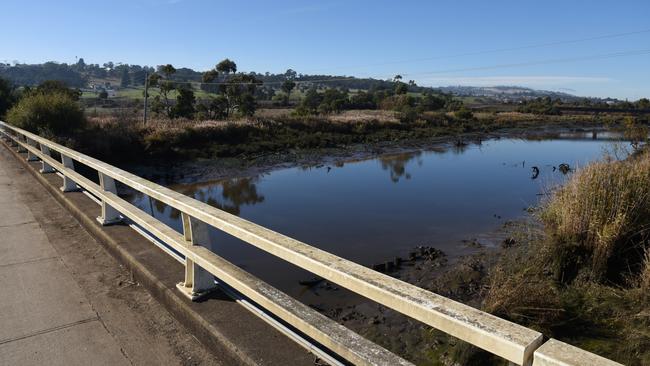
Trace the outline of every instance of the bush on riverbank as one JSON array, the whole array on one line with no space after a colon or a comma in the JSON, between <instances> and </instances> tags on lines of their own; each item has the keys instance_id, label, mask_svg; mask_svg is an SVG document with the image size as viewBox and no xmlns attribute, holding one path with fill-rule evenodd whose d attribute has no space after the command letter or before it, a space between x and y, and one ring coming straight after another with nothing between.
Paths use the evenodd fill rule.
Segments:
<instances>
[{"instance_id":1,"label":"bush on riverbank","mask_svg":"<svg viewBox=\"0 0 650 366\"><path fill-rule=\"evenodd\" d=\"M7 112L7 121L12 124L29 131L45 136L54 136L67 135L74 131L83 127L86 121L82 110L77 102L67 94L62 92L43 93L39 92L34 92L24 97L14 106Z\"/></svg>"},{"instance_id":2,"label":"bush on riverbank","mask_svg":"<svg viewBox=\"0 0 650 366\"><path fill-rule=\"evenodd\" d=\"M477 116L471 119L463 119L450 113L427 112L415 120L402 121L403 115L393 112L360 111L320 116L297 116L285 113L232 120L200 121L182 118L170 119L157 117L149 120L146 127L133 111L125 110L123 114L106 117L90 117L89 126L74 136L74 146L84 152L109 162L126 161L137 164L143 160L156 161L174 159L184 160L224 158L253 159L263 156L283 154L296 150L312 150L342 148L355 144L362 144L366 146L404 142L429 141L433 138L444 137L461 141L463 134L483 134L502 129L525 129L552 127L574 128L603 125L601 118L587 118L579 119L562 116L552 116L541 120L518 116Z\"/></svg>"},{"instance_id":3,"label":"bush on riverbank","mask_svg":"<svg viewBox=\"0 0 650 366\"><path fill-rule=\"evenodd\" d=\"M576 172L563 187L557 190L539 212L546 234L506 252L500 262L492 272L490 286L484 301L484 308L497 315L537 329L547 335L630 365L650 364L650 269L650 153L642 153L623 161L609 161L594 163Z\"/></svg>"}]
</instances>

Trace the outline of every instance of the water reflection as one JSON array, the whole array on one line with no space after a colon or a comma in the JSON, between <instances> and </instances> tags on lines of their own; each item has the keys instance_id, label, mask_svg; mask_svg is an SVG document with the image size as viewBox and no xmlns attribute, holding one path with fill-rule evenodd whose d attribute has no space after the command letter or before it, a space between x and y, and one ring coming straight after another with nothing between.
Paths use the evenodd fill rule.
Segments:
<instances>
[{"instance_id":1,"label":"water reflection","mask_svg":"<svg viewBox=\"0 0 650 366\"><path fill-rule=\"evenodd\" d=\"M235 215L240 215L242 205L253 205L264 202L265 197L259 193L256 184L260 177L248 177L246 178L237 178L211 182L174 187L180 192L193 197L196 199Z\"/></svg>"},{"instance_id":2,"label":"water reflection","mask_svg":"<svg viewBox=\"0 0 650 366\"><path fill-rule=\"evenodd\" d=\"M516 139L484 140L481 146L473 143L462 146L395 154L365 160L339 161L330 165L281 169L262 176L171 186L177 191L271 229L358 263L369 265L404 255L417 246L426 245L442 250L450 256L461 255L469 250L462 240L482 237L502 226L505 222L522 216L528 207L536 205L553 184L564 181L571 171L595 159L601 158L605 149L612 146L610 141L593 140L591 135L581 141L574 138L536 141ZM264 280L297 297L305 299L304 287L298 282L310 276L278 259L215 229L215 252ZM129 200L179 231L182 226L178 212L161 203L141 195L133 195Z\"/></svg>"},{"instance_id":3,"label":"water reflection","mask_svg":"<svg viewBox=\"0 0 650 366\"><path fill-rule=\"evenodd\" d=\"M383 156L378 159L381 165L383 170L388 170L390 174L390 178L392 182L397 183L402 178L411 179L411 174L406 169L407 163L418 157L417 165L422 166L422 160L419 158L422 154L421 150L416 152L410 152L391 155Z\"/></svg>"}]
</instances>

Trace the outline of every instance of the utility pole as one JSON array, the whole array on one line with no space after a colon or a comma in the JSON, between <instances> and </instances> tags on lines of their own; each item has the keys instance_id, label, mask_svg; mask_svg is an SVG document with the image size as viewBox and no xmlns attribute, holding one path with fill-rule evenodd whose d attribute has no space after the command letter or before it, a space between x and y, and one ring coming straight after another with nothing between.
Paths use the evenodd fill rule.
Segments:
<instances>
[{"instance_id":1,"label":"utility pole","mask_svg":"<svg viewBox=\"0 0 650 366\"><path fill-rule=\"evenodd\" d=\"M144 109L143 120L143 124L145 127L147 123L147 119L148 99L148 72L145 72L145 80L144 99Z\"/></svg>"}]
</instances>

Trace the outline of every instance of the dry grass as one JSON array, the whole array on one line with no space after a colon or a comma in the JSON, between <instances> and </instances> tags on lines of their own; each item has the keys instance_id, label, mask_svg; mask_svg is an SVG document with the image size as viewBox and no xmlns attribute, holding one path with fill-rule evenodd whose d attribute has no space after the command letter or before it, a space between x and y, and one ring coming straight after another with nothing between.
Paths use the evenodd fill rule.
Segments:
<instances>
[{"instance_id":1,"label":"dry grass","mask_svg":"<svg viewBox=\"0 0 650 366\"><path fill-rule=\"evenodd\" d=\"M253 125L257 123L257 119L247 118L235 120L196 120L181 118L172 119L163 117L156 117L148 119L146 128L140 119L135 119L128 116L111 115L106 116L92 117L88 118L89 124L95 126L103 128L112 127L126 127L147 130L152 133L157 132L181 131L190 128L221 128L229 126L236 126Z\"/></svg>"},{"instance_id":2,"label":"dry grass","mask_svg":"<svg viewBox=\"0 0 650 366\"><path fill-rule=\"evenodd\" d=\"M367 122L371 122L376 121L382 123L399 123L396 112L385 110L350 110L348 111L344 111L338 114L334 114L327 116L327 119L332 122L342 123Z\"/></svg>"},{"instance_id":3,"label":"dry grass","mask_svg":"<svg viewBox=\"0 0 650 366\"><path fill-rule=\"evenodd\" d=\"M577 172L554 196L543 209L542 218L558 246L573 245L576 250L585 254L585 258L590 260L590 269L593 279L602 279L608 272L625 270L626 266L639 265L641 256L644 252L650 224L650 154L643 154L635 158L622 161L608 161L591 164Z\"/></svg>"},{"instance_id":4,"label":"dry grass","mask_svg":"<svg viewBox=\"0 0 650 366\"><path fill-rule=\"evenodd\" d=\"M362 123L367 122L394 123L398 123L399 120L396 112L387 110L348 110L333 114L317 116L329 122L338 123L354 123L358 122ZM291 118L294 110L290 108L270 108L266 109L260 109L256 112L255 116L259 118L274 119L282 119Z\"/></svg>"},{"instance_id":5,"label":"dry grass","mask_svg":"<svg viewBox=\"0 0 650 366\"><path fill-rule=\"evenodd\" d=\"M643 264L643 269L639 277L640 287L643 292L647 295L650 290L650 248L646 248Z\"/></svg>"},{"instance_id":6,"label":"dry grass","mask_svg":"<svg viewBox=\"0 0 650 366\"><path fill-rule=\"evenodd\" d=\"M267 118L271 119L276 118L285 118L291 115L293 108L260 108L255 112L255 116L261 118Z\"/></svg>"},{"instance_id":7,"label":"dry grass","mask_svg":"<svg viewBox=\"0 0 650 366\"><path fill-rule=\"evenodd\" d=\"M520 241L518 245L503 253L499 263L490 274L490 283L483 302L484 309L497 315L541 331L547 336L559 339L587 350L629 365L645 365L650 363L650 252L648 229L650 221L650 153L642 153L622 161L607 160L589 165L573 174L566 184L551 195L549 201L540 208L539 214L544 227L541 235Z\"/></svg>"}]
</instances>

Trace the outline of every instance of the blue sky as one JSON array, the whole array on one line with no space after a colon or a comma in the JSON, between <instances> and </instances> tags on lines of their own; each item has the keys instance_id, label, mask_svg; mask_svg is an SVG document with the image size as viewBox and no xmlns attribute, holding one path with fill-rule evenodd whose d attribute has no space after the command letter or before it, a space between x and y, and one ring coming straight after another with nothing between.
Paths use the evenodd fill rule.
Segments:
<instances>
[{"instance_id":1,"label":"blue sky","mask_svg":"<svg viewBox=\"0 0 650 366\"><path fill-rule=\"evenodd\" d=\"M175 66L206 70L225 57L235 60L242 71L279 72L292 68L299 72L380 77L385 78L398 73L423 85L518 85L569 92L580 95L636 99L650 96L650 1L513 0L509 1L363 1L347 0L300 1L140 0L86 1L3 0L0 15L0 61L33 63L46 61L75 62L77 57L83 57L87 63L117 62L152 65L171 63ZM638 54L594 59L590 56L642 51ZM624 36L584 40L601 36L638 32ZM572 62L546 62L567 59L580 59ZM555 45L521 48L550 43ZM585 41L556 44L573 40Z\"/></svg>"}]
</instances>

